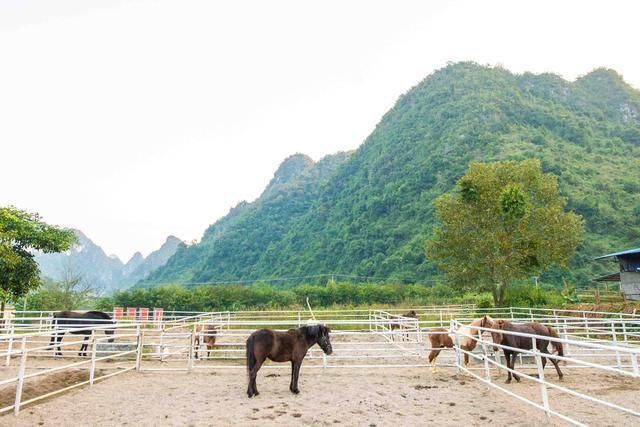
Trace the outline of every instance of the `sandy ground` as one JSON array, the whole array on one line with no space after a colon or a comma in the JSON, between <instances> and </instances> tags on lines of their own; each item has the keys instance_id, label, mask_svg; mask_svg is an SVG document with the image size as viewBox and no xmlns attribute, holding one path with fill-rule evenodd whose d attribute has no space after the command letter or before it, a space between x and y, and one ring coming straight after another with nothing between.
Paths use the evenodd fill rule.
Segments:
<instances>
[{"instance_id":1,"label":"sandy ground","mask_svg":"<svg viewBox=\"0 0 640 427\"><path fill-rule=\"evenodd\" d=\"M251 400L246 397L246 378L243 370L198 370L191 372L130 372L101 382L90 388L84 387L37 405L24 408L19 416L7 415L0 417L0 426L137 425L151 426L166 425L337 425L360 426L422 425L434 422L450 425L478 425L533 426L545 424L542 412L521 403L468 377L455 374L453 369L442 368L435 374L419 368L379 369L307 369L303 367L300 378L300 395L292 395L288 390L289 370L264 369L259 373L258 386L261 394ZM599 397L615 400L633 408L640 385L638 380L603 375L590 377L588 372L567 371L567 378L562 384L574 389L599 388ZM592 425L637 425L637 418L588 404L578 404L575 399L551 391L550 398L553 407L575 415L579 420ZM512 391L535 398L539 397L539 387L533 382L507 385ZM502 383L504 376L496 371L494 379ZM552 425L564 425L556 417Z\"/></svg>"},{"instance_id":2,"label":"sandy ground","mask_svg":"<svg viewBox=\"0 0 640 427\"><path fill-rule=\"evenodd\" d=\"M258 386L261 394L253 399L247 399L245 373L239 369L217 372L198 371L190 373L128 373L95 385L91 390L84 388L24 410L17 418L10 415L0 418L0 424L10 426L59 425L195 425L349 425L378 426L404 424L423 424L440 419L450 425L535 425L542 420L538 414L495 392L487 392L476 383L465 378L452 376L450 372L424 375L424 370L406 369L366 370L333 370L326 372L311 370L305 372L303 367L300 380L301 394L293 395L288 391L289 373L284 370L264 370L259 374ZM514 421L514 404L518 415Z\"/></svg>"}]
</instances>

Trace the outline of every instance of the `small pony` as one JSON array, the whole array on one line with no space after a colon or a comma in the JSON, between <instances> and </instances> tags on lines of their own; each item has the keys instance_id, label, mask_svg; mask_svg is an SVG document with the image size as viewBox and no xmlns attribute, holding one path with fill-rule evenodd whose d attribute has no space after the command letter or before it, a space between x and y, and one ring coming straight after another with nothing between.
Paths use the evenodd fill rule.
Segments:
<instances>
[{"instance_id":1,"label":"small pony","mask_svg":"<svg viewBox=\"0 0 640 427\"><path fill-rule=\"evenodd\" d=\"M498 320L488 327L493 329L530 334L546 337L551 337L558 338L557 332L552 327L536 322L532 322L521 324L515 324L505 320ZM499 344L510 347L526 350L531 350L533 346L532 338L514 335L498 332L491 332L492 337L494 344ZM514 370L515 360L518 352L504 348L503 349L508 369ZM541 353L550 354L548 350L549 340L536 338L536 347ZM562 343L554 341L550 341L552 345L557 352L559 356L564 356ZM563 374L556 359L552 358L550 359L556 370L560 380L562 380ZM511 383L512 377L512 372L508 370L507 384ZM542 362L543 370L546 365L547 358L542 356ZM520 377L515 373L513 373L513 378L520 383ZM499 351L499 347L494 346L494 351ZM538 374L533 374L532 377L538 377Z\"/></svg>"},{"instance_id":2,"label":"small pony","mask_svg":"<svg viewBox=\"0 0 640 427\"><path fill-rule=\"evenodd\" d=\"M414 319L418 320L418 315L415 310L411 310L406 313L399 315L394 315L389 318L397 320L398 321L394 323L390 323L390 327L391 331L398 329L402 330L406 323L402 321L407 318ZM406 333L401 337L408 340L409 336L409 332L404 332ZM392 337L393 340L393 334Z\"/></svg>"},{"instance_id":3,"label":"small pony","mask_svg":"<svg viewBox=\"0 0 640 427\"><path fill-rule=\"evenodd\" d=\"M483 332L479 328L492 327L493 320L490 316L486 315L484 317L473 321L467 326L462 326L455 332L462 335L459 340L460 348L469 352L473 351L477 345L477 341L470 336L477 336L479 339ZM454 334L448 334L448 329L442 328L432 328L428 336L432 349L428 356L428 360L431 365L432 374L436 372L436 359L442 348L454 348ZM469 355L464 352L464 360L465 368L469 363Z\"/></svg>"},{"instance_id":4,"label":"small pony","mask_svg":"<svg viewBox=\"0 0 640 427\"><path fill-rule=\"evenodd\" d=\"M295 394L299 394L298 381L300 368L303 360L309 348L317 343L327 356L333 353L329 335L330 329L323 325L309 325L294 329L290 329L285 332L281 332L268 329L261 329L252 333L246 341L246 360L249 379L247 394L249 398L259 395L256 384L257 373L267 358L275 362L284 362L291 361L292 367L290 391Z\"/></svg>"},{"instance_id":5,"label":"small pony","mask_svg":"<svg viewBox=\"0 0 640 427\"><path fill-rule=\"evenodd\" d=\"M196 333L194 341L194 345L195 359L198 359L198 357L201 345L201 334L202 336L202 340L206 346L206 357L208 360L216 342L216 336L217 332L213 324L196 324L194 331Z\"/></svg>"}]
</instances>

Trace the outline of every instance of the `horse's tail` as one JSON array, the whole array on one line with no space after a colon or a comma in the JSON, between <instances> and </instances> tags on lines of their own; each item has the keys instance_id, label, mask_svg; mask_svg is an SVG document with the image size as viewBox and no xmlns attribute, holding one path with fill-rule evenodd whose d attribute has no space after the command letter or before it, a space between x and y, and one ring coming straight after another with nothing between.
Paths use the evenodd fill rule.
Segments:
<instances>
[{"instance_id":1,"label":"horse's tail","mask_svg":"<svg viewBox=\"0 0 640 427\"><path fill-rule=\"evenodd\" d=\"M563 348L563 344L561 343L562 342L552 341L552 345L557 352L559 356L563 357L564 355ZM550 336L555 338L559 338L558 334L557 333L553 327L547 326L548 331Z\"/></svg>"},{"instance_id":2,"label":"horse's tail","mask_svg":"<svg viewBox=\"0 0 640 427\"><path fill-rule=\"evenodd\" d=\"M252 335L247 339L246 344L246 356L247 372L250 372L256 364L256 360L254 352L254 336Z\"/></svg>"}]
</instances>

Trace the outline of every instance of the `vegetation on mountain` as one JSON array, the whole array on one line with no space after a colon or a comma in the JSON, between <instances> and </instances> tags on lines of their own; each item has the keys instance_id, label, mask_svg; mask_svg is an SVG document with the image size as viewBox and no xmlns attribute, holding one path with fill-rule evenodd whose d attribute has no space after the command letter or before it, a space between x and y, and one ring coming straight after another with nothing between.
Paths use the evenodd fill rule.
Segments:
<instances>
[{"instance_id":1,"label":"vegetation on mountain","mask_svg":"<svg viewBox=\"0 0 640 427\"><path fill-rule=\"evenodd\" d=\"M356 284L348 282L332 282L326 285L303 285L288 289L263 284L252 286L226 285L206 285L188 288L177 285L165 285L149 288L133 288L99 299L94 306L99 309L110 310L114 307L161 307L168 310L203 311L287 309L306 310L306 297L310 300L313 308L338 308L388 306L413 307L440 304L475 304L479 307L490 307L492 299L490 293L464 293L444 285L427 286L412 284ZM529 286L517 285L507 289L505 297L505 305L524 307L559 307L564 302L561 296L547 284L535 289Z\"/></svg>"},{"instance_id":2,"label":"vegetation on mountain","mask_svg":"<svg viewBox=\"0 0 640 427\"><path fill-rule=\"evenodd\" d=\"M543 271L550 265L566 265L573 254L583 232L583 221L577 214L564 211L566 200L558 195L557 179L552 174L542 174L539 160L528 160L522 162L506 161L490 163L472 163L466 173L459 179L455 190L437 198L435 202L437 215L441 222L434 230L434 236L427 246L427 255L445 272L448 283L455 288L491 292L496 306L503 306L505 291L517 280L526 279Z\"/></svg>"},{"instance_id":3,"label":"vegetation on mountain","mask_svg":"<svg viewBox=\"0 0 640 427\"><path fill-rule=\"evenodd\" d=\"M9 206L0 208L0 316L3 316L5 305L7 300L19 298L40 285L40 272L32 251L38 250L47 253L52 253L67 250L75 240L75 236L71 230L63 229L45 223L37 213L32 213Z\"/></svg>"},{"instance_id":4,"label":"vegetation on mountain","mask_svg":"<svg viewBox=\"0 0 640 427\"><path fill-rule=\"evenodd\" d=\"M452 190L471 162L538 159L544 172L557 176L560 195L567 198L567 209L584 217L587 232L568 268L551 267L541 276L543 281L560 284L563 279L583 285L594 275L605 272L608 266L591 261L597 255L635 246L640 239L640 223L635 220L640 214L640 93L626 84L615 71L600 68L570 83L553 74L514 74L499 67L486 67L471 63L456 63L437 71L402 96L361 146L353 153L331 156L315 163L301 154L286 160L260 198L251 203L242 203L208 229L199 244L179 249L166 265L150 275L141 285L147 286L165 283L216 283L291 278L286 284L321 282L318 275L332 273L361 277L365 280L389 280L401 283L432 283L440 278L436 265L425 257L424 243L431 238L436 219L434 199Z\"/></svg>"}]
</instances>

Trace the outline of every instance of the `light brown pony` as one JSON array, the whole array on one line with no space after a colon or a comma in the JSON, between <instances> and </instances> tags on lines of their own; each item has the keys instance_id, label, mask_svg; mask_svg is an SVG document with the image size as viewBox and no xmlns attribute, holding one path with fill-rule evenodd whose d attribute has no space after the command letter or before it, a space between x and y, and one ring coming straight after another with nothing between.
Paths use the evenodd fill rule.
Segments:
<instances>
[{"instance_id":1,"label":"light brown pony","mask_svg":"<svg viewBox=\"0 0 640 427\"><path fill-rule=\"evenodd\" d=\"M459 339L460 348L466 351L471 352L477 345L477 341L470 336L476 336L480 338L482 331L478 327L482 328L484 327L491 328L493 324L493 319L489 316L485 315L484 317L473 321L468 326L464 325L457 329L457 334L461 335ZM432 328L428 336L432 349L428 356L428 360L431 365L431 370L434 374L436 370L435 364L436 359L442 348L454 348L454 334L448 334L449 329L441 328ZM469 363L469 355L464 352L464 360L465 368Z\"/></svg>"},{"instance_id":2,"label":"light brown pony","mask_svg":"<svg viewBox=\"0 0 640 427\"><path fill-rule=\"evenodd\" d=\"M553 337L558 338L556 331L549 326L536 322L530 322L522 324L518 324L512 323L506 320L497 320L490 326L486 326L493 329L530 334L545 337ZM491 332L492 337L494 344L500 344L508 347L526 350L531 350L533 346L532 338L524 336L520 336L498 332ZM514 370L515 361L518 351L504 348L503 349L508 369ZM536 338L536 346L539 351L544 354L549 354L548 347L550 341L540 338ZM563 346L561 342L551 341L552 345L557 352L559 356L563 356ZM550 359L558 374L560 381L563 377L557 359L551 358ZM508 375L506 383L511 383L512 376L520 383L520 377L515 373L508 371ZM547 358L542 356L542 368L546 366ZM498 347L494 346L494 350L499 351ZM532 377L539 377L535 373Z\"/></svg>"},{"instance_id":3,"label":"light brown pony","mask_svg":"<svg viewBox=\"0 0 640 427\"><path fill-rule=\"evenodd\" d=\"M202 339L206 345L206 358L208 359L212 350L213 350L216 340L216 335L217 331L212 324L195 324L195 333L196 333L194 341L195 358L198 359L198 356L201 344L200 339L202 334Z\"/></svg>"}]
</instances>

